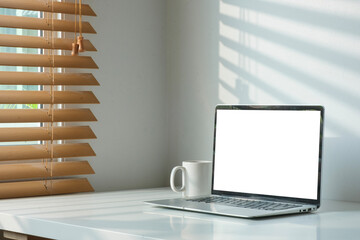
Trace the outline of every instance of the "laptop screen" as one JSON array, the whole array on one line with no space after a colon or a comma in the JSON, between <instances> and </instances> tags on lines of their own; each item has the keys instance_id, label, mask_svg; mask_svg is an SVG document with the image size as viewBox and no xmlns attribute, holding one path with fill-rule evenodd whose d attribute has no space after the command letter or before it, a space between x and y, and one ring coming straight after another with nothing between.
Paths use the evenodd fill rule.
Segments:
<instances>
[{"instance_id":1,"label":"laptop screen","mask_svg":"<svg viewBox=\"0 0 360 240\"><path fill-rule=\"evenodd\" d=\"M317 200L319 197L321 146L323 110L322 106L265 106L219 105L216 110L215 127L213 190L223 192L243 193L248 194Z\"/></svg>"}]
</instances>

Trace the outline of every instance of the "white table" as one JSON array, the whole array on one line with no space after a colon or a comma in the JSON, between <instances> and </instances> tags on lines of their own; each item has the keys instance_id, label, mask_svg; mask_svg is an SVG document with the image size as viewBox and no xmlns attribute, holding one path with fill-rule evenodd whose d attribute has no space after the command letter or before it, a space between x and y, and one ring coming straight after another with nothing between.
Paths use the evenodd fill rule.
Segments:
<instances>
[{"instance_id":1,"label":"white table","mask_svg":"<svg viewBox=\"0 0 360 240\"><path fill-rule=\"evenodd\" d=\"M360 239L360 203L356 203L333 201L323 201L322 206L318 212L309 214L292 215L258 220L253 220L212 215L153 207L143 204L144 200L175 197L180 196L167 189L154 189L96 193L8 200L0 200L0 229L15 232L55 239L87 240L98 239L104 240L109 239L190 239L194 240L203 239L223 240L240 239L315 239L319 240L346 239Z\"/></svg>"}]
</instances>

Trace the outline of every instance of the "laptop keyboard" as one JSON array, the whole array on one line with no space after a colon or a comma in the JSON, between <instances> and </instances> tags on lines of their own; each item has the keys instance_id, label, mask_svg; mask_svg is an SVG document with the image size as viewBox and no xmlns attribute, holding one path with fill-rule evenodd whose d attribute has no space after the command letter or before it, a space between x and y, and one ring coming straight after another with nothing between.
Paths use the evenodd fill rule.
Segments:
<instances>
[{"instance_id":1,"label":"laptop keyboard","mask_svg":"<svg viewBox=\"0 0 360 240\"><path fill-rule=\"evenodd\" d=\"M299 207L299 205L286 203L275 202L256 200L251 200L241 199L228 197L214 196L210 196L212 197L208 197L196 199L188 199L186 200L196 202L213 203L222 204L222 205L239 207L246 208L254 209L267 210L273 211L278 210L283 210L292 208Z\"/></svg>"}]
</instances>

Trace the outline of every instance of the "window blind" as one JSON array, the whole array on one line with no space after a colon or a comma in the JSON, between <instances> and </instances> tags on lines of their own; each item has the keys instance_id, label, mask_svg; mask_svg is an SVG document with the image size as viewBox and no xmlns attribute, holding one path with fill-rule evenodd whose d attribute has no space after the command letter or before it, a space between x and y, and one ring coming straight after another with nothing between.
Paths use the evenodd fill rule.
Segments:
<instances>
[{"instance_id":1,"label":"window blind","mask_svg":"<svg viewBox=\"0 0 360 240\"><path fill-rule=\"evenodd\" d=\"M96 139L95 133L84 123L98 121L89 108L70 107L74 104L99 104L98 98L90 91L72 91L66 90L66 86L99 86L98 82L91 73L67 73L66 68L97 69L98 67L91 57L82 54L71 56L69 51L73 50L74 39L64 37L64 32L77 33L82 37L82 33L96 34L96 32L89 22L82 21L81 15L92 16L97 16L91 7L80 0L71 3L52 0L0 0L0 8L36 11L42 12L45 17L39 18L4 15L0 15L0 27L7 28L43 30L43 36L31 36L11 34L0 34L0 47L23 48L32 48L41 49L44 54L0 53L0 66L33 67L40 67L44 72L30 72L0 71L0 85L38 85L42 86L40 91L20 90L0 90L0 104L34 104L41 105L43 108L25 109L0 109L0 123L10 126L0 128L0 180L0 198L12 198L94 191L88 180L80 175L95 174L89 162L78 158L96 156L89 143L82 142L86 139ZM82 51L92 52L97 51L89 40L84 39L81 47ZM18 123L42 123L37 127L14 127L9 125ZM73 14L75 21L64 20L57 15ZM17 144L25 141L35 141L39 144ZM76 126L66 125L72 122L78 122Z\"/></svg>"}]
</instances>

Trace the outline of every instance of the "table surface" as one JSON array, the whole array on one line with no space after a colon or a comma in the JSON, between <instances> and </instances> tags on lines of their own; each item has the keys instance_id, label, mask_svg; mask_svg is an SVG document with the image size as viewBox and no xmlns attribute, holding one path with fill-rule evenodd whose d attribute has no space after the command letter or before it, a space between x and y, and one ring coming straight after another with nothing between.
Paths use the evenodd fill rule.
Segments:
<instances>
[{"instance_id":1,"label":"table surface","mask_svg":"<svg viewBox=\"0 0 360 240\"><path fill-rule=\"evenodd\" d=\"M68 195L47 197L5 200L0 200L0 229L49 238L58 239L84 239L88 240L97 239L210 239L228 240L235 239L321 239L327 240L338 239L360 239L360 203L356 203L324 200L320 209L315 213L300 214L254 220L175 210L149 206L142 202L146 200L180 197L167 188L152 189Z\"/></svg>"}]
</instances>

